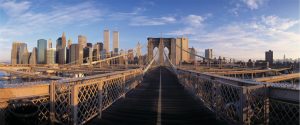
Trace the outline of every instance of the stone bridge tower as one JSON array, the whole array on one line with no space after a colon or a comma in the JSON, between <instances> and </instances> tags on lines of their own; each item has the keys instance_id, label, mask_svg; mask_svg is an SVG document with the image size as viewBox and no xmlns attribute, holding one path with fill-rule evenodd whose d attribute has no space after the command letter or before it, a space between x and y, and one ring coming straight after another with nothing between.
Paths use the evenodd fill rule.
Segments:
<instances>
[{"instance_id":1,"label":"stone bridge tower","mask_svg":"<svg viewBox=\"0 0 300 125\"><path fill-rule=\"evenodd\" d=\"M153 38L149 37L148 40L148 61L151 61L154 56L154 55L153 51L156 46L158 48L159 64L162 65L164 64L164 48L166 48L169 50L169 54L168 56L172 63L177 65L181 62L185 61L188 62L189 60L189 56L188 52L182 50L188 50L188 39L186 38Z\"/></svg>"}]
</instances>

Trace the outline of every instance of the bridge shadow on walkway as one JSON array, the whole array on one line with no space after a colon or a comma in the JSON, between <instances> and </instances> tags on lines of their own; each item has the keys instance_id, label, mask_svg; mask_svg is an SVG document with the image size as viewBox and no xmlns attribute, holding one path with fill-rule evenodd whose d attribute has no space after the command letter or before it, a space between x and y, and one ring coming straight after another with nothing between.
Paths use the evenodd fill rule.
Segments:
<instances>
[{"instance_id":1,"label":"bridge shadow on walkway","mask_svg":"<svg viewBox=\"0 0 300 125\"><path fill-rule=\"evenodd\" d=\"M200 125L222 125L227 123L216 119L215 115L208 109L199 101L194 99L179 83L175 75L165 68L161 67L149 72L144 78L143 82L135 89L127 94L125 98L121 99L115 103L109 108L102 112L102 118L100 119L96 118L87 124L94 125L153 125L157 124L168 125L166 124L175 125L173 124L182 125L193 125L191 124ZM161 73L161 110L158 109L159 94L160 80L160 71ZM157 122L159 118L161 122ZM158 116L159 112L162 112Z\"/></svg>"}]
</instances>

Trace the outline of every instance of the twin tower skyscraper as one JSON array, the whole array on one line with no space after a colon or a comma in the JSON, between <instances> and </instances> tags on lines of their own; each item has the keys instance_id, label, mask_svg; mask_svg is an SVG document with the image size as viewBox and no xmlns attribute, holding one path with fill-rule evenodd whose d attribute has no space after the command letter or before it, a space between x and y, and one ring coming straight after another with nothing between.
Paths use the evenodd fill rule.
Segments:
<instances>
[{"instance_id":1,"label":"twin tower skyscraper","mask_svg":"<svg viewBox=\"0 0 300 125\"><path fill-rule=\"evenodd\" d=\"M109 53L110 51L110 34L109 30L105 29L107 30L104 30L104 39L103 44L104 42L104 48L103 48L106 53ZM118 53L119 51L119 32L117 31L113 31L113 53Z\"/></svg>"}]
</instances>

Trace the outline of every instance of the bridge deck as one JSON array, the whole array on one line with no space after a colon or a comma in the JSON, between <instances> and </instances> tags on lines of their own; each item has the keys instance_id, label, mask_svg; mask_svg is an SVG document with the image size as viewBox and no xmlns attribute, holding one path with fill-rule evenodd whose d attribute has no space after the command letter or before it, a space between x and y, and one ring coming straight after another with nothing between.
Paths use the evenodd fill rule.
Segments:
<instances>
[{"instance_id":1,"label":"bridge deck","mask_svg":"<svg viewBox=\"0 0 300 125\"><path fill-rule=\"evenodd\" d=\"M177 77L165 68L161 68L161 110L158 110L159 101L160 74L160 70L159 68L148 73L145 77L142 83L134 90L128 93L125 98L120 100L115 103L109 108L102 112L102 119L94 118L89 124L93 125L97 125L114 124L112 125L121 124L151 125L156 124L201 124L225 124L225 123L216 119L215 115L206 108L201 102L196 100L190 95L184 89L178 82ZM161 115L157 112L161 111ZM160 123L158 119L161 119L161 123Z\"/></svg>"}]
</instances>

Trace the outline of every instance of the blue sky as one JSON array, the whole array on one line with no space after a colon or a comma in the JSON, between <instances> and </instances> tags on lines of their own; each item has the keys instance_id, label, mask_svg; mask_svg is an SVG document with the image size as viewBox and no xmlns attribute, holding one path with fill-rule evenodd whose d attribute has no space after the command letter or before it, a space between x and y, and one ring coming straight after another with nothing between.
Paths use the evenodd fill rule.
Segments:
<instances>
[{"instance_id":1,"label":"blue sky","mask_svg":"<svg viewBox=\"0 0 300 125\"><path fill-rule=\"evenodd\" d=\"M189 46L196 48L199 55L203 54L205 48L210 48L214 49L214 56L222 56L240 59L264 59L264 52L270 49L274 51L274 58L283 58L284 53L289 58L299 58L300 43L300 39L299 1L297 0L125 0L29 0L0 0L0 44L1 56L0 61L5 61L10 60L10 51L12 42L17 41L26 42L29 47L29 52L36 45L36 41L41 38L46 39L50 38L54 41L64 32L66 32L67 39L71 38L75 44L79 34L87 36L88 42L95 43L103 40L103 30L107 28L112 31L117 29L120 33L120 48L127 49L135 47L138 41L145 45L148 36L157 37L162 33L164 37L172 37L185 36L189 38L190 42Z\"/></svg>"}]
</instances>

